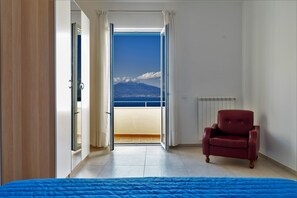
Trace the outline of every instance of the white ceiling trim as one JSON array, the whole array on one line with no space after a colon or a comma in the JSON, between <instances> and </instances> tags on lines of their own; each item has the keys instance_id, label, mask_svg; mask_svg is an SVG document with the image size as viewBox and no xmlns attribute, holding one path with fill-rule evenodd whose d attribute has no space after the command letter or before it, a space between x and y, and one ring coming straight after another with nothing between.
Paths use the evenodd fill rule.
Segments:
<instances>
[{"instance_id":1,"label":"white ceiling trim","mask_svg":"<svg viewBox=\"0 0 297 198\"><path fill-rule=\"evenodd\" d=\"M92 2L109 3L177 3L194 2L242 2L246 0L76 0L79 2Z\"/></svg>"}]
</instances>

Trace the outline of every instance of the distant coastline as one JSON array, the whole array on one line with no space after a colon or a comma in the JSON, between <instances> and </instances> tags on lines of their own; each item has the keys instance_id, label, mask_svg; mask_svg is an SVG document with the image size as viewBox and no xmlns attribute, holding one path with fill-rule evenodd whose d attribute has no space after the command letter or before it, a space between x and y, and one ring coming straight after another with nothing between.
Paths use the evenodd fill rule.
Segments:
<instances>
[{"instance_id":1,"label":"distant coastline","mask_svg":"<svg viewBox=\"0 0 297 198\"><path fill-rule=\"evenodd\" d=\"M161 103L160 100L160 88L142 83L134 82L128 82L126 83L119 83L114 85L114 106L117 107L159 107Z\"/></svg>"}]
</instances>

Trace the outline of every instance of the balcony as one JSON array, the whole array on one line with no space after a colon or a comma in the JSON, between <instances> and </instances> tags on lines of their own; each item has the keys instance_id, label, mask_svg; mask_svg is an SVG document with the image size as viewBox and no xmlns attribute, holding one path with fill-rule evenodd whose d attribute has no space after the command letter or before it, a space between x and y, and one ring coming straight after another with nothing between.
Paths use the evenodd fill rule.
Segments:
<instances>
[{"instance_id":1,"label":"balcony","mask_svg":"<svg viewBox=\"0 0 297 198\"><path fill-rule=\"evenodd\" d=\"M144 107L114 107L114 125L115 139L115 143L160 143L160 135L161 113L161 107L148 107L147 108L145 104Z\"/></svg>"}]
</instances>

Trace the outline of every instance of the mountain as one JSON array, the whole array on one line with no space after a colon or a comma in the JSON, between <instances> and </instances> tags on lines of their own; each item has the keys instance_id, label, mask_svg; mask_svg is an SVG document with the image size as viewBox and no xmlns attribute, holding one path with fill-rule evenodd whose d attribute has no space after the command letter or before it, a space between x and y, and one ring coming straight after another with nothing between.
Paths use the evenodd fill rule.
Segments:
<instances>
[{"instance_id":1,"label":"mountain","mask_svg":"<svg viewBox=\"0 0 297 198\"><path fill-rule=\"evenodd\" d=\"M160 97L160 88L142 83L132 82L129 82L125 83L118 83L114 85L114 97L117 98L136 97L136 98L141 97Z\"/></svg>"}]
</instances>

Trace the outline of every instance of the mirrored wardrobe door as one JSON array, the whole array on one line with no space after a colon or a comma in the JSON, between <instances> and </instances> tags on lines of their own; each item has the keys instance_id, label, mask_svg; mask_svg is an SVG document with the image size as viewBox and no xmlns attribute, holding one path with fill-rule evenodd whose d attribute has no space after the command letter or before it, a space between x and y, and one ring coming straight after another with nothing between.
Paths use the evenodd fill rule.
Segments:
<instances>
[{"instance_id":1,"label":"mirrored wardrobe door","mask_svg":"<svg viewBox=\"0 0 297 198\"><path fill-rule=\"evenodd\" d=\"M71 46L72 50L72 55L71 74L72 88L71 93L72 103L72 117L71 115L72 131L71 135L72 137L72 142L71 146L72 152L72 171L82 159L81 155L82 135L81 118L82 120L81 105L82 98L81 95L81 53L81 11L75 1L71 1L71 26L72 32L71 36L72 40Z\"/></svg>"},{"instance_id":2,"label":"mirrored wardrobe door","mask_svg":"<svg viewBox=\"0 0 297 198\"><path fill-rule=\"evenodd\" d=\"M72 89L72 149L73 151L77 151L82 148L81 147L81 85L80 87L81 81L81 31L80 26L76 23L72 23L72 69L71 67L72 73L72 80L73 84Z\"/></svg>"}]
</instances>

